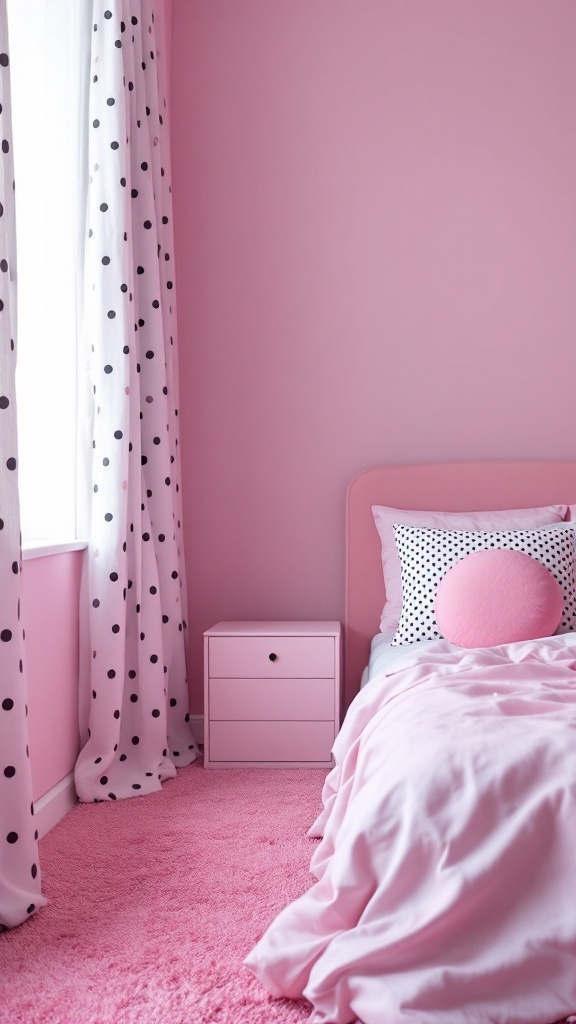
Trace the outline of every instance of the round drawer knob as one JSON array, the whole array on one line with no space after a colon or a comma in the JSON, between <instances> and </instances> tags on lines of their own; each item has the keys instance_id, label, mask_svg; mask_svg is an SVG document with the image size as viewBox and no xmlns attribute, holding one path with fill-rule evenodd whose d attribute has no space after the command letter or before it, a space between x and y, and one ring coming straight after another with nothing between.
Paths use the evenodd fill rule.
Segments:
<instances>
[{"instance_id":1,"label":"round drawer knob","mask_svg":"<svg viewBox=\"0 0 576 1024\"><path fill-rule=\"evenodd\" d=\"M273 662L277 660L278 655L274 653L270 653L269 656L269 660Z\"/></svg>"}]
</instances>

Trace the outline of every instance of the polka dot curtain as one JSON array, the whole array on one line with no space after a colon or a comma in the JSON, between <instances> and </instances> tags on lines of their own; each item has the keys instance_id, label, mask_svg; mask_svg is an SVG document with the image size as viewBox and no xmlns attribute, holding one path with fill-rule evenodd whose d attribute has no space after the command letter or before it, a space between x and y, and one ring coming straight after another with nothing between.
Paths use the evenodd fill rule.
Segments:
<instances>
[{"instance_id":1,"label":"polka dot curtain","mask_svg":"<svg viewBox=\"0 0 576 1024\"><path fill-rule=\"evenodd\" d=\"M16 252L10 92L10 70L6 2L0 0L0 393L0 783L0 930L18 925L47 901L41 896L37 838L33 814L31 773L27 740L27 714L24 663L24 633L20 619L21 563L19 511L17 469L17 442L15 396L16 332Z\"/></svg>"},{"instance_id":2,"label":"polka dot curtain","mask_svg":"<svg viewBox=\"0 0 576 1024\"><path fill-rule=\"evenodd\" d=\"M85 261L85 326L90 349L94 423L89 573L91 688L88 739L79 756L75 773L77 793L82 801L111 800L150 793L197 756L198 749L189 724L184 638L186 626L186 593L182 552L179 442L178 437L178 370L176 336L172 213L164 51L164 9L161 0L94 0L89 102L87 241Z\"/></svg>"}]
</instances>

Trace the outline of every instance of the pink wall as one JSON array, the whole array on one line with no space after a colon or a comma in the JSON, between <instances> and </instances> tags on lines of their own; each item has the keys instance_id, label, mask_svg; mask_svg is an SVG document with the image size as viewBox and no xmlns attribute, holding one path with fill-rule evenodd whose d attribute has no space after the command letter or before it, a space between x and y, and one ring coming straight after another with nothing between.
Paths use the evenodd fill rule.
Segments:
<instances>
[{"instance_id":1,"label":"pink wall","mask_svg":"<svg viewBox=\"0 0 576 1024\"><path fill-rule=\"evenodd\" d=\"M29 715L29 742L34 801L39 799L73 770L79 747L78 702L78 630L80 582L83 552L76 551L28 560L23 563L22 582L22 618L26 625L26 645L25 649Z\"/></svg>"},{"instance_id":2,"label":"pink wall","mask_svg":"<svg viewBox=\"0 0 576 1024\"><path fill-rule=\"evenodd\" d=\"M182 387L182 446L189 585L193 710L201 708L201 632L221 618L343 617L343 510L346 484L355 473L371 464L492 458L573 458L575 445L574 382L576 370L576 5L570 0L292 0L173 0L172 77L173 166Z\"/></svg>"},{"instance_id":3,"label":"pink wall","mask_svg":"<svg viewBox=\"0 0 576 1024\"><path fill-rule=\"evenodd\" d=\"M165 0L165 23L164 27L166 42L167 67L170 68L172 58L171 54L172 46L172 0Z\"/></svg>"}]
</instances>

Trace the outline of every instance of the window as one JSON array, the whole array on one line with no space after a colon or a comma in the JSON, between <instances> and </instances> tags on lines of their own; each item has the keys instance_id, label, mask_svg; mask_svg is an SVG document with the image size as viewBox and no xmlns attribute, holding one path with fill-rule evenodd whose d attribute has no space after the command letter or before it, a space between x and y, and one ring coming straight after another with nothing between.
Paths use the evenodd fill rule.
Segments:
<instances>
[{"instance_id":1,"label":"window","mask_svg":"<svg viewBox=\"0 0 576 1024\"><path fill-rule=\"evenodd\" d=\"M79 269L82 264L83 229L82 214L84 206L80 154L80 111L86 96L81 88L82 66L87 67L89 42L88 17L90 4L73 0L8 0L16 201L18 317L17 401L19 441L19 476L23 541L57 541L74 539L78 535L77 480L78 430L77 426L78 366L77 343Z\"/></svg>"}]
</instances>

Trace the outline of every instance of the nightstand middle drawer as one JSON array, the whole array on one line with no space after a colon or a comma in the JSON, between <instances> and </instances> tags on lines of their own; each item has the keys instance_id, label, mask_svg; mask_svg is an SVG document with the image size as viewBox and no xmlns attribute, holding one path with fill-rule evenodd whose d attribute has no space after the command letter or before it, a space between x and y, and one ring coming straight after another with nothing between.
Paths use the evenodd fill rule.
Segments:
<instances>
[{"instance_id":1,"label":"nightstand middle drawer","mask_svg":"<svg viewBox=\"0 0 576 1024\"><path fill-rule=\"evenodd\" d=\"M335 645L333 637L232 636L228 637L211 637L209 641L209 678L219 677L256 679L261 678L334 678L335 664Z\"/></svg>"},{"instance_id":2,"label":"nightstand middle drawer","mask_svg":"<svg viewBox=\"0 0 576 1024\"><path fill-rule=\"evenodd\" d=\"M334 718L334 679L237 679L213 678L210 683L209 699L210 705L210 720L329 720Z\"/></svg>"}]
</instances>

